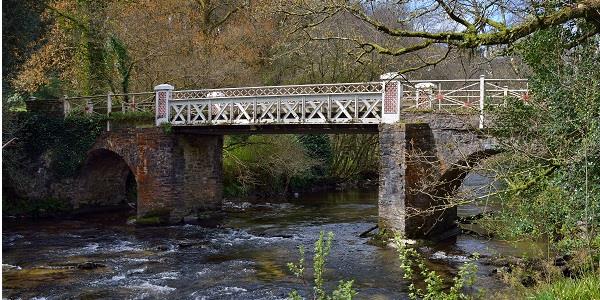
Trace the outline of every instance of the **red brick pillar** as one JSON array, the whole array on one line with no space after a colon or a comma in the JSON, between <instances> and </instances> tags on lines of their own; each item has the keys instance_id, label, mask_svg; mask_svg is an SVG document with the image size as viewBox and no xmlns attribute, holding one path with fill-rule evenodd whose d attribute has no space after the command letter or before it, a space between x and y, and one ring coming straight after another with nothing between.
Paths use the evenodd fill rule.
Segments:
<instances>
[{"instance_id":1,"label":"red brick pillar","mask_svg":"<svg viewBox=\"0 0 600 300\"><path fill-rule=\"evenodd\" d=\"M402 93L402 87L401 83L397 80L398 74L396 73L388 73L381 76L380 79L383 80L383 91L382 96L383 106L382 123L395 123L399 121L400 117L400 104Z\"/></svg>"},{"instance_id":2,"label":"red brick pillar","mask_svg":"<svg viewBox=\"0 0 600 300\"><path fill-rule=\"evenodd\" d=\"M155 98L156 104L155 103L156 110L156 126L169 122L169 115L170 111L169 102L171 98L172 92L174 88L172 85L166 84L161 84L156 86L155 85L156 100Z\"/></svg>"}]
</instances>

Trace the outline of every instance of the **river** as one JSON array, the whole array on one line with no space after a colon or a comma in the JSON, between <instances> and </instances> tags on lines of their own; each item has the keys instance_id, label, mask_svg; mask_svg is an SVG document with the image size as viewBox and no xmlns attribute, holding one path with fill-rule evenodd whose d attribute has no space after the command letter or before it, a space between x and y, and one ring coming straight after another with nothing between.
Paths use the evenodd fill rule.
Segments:
<instances>
[{"instance_id":1,"label":"river","mask_svg":"<svg viewBox=\"0 0 600 300\"><path fill-rule=\"evenodd\" d=\"M377 191L349 191L320 193L266 204L228 203L228 213L216 228L191 225L156 227L138 227L127 224L127 217L133 212L107 213L70 219L31 221L5 220L3 231L3 298L66 299L70 298L87 299L284 299L292 289L299 289L306 295L308 288L290 274L286 266L287 262L298 261L298 245L305 245L308 258L312 257L312 247L320 231L332 231L335 236L325 275L330 290L340 279L354 279L358 294L357 299L406 299L407 283L403 281L395 251L370 245L358 236L377 222ZM511 244L463 234L456 241L420 248L433 268L448 277L475 251L487 256L498 254L513 255L523 254L523 248ZM493 267L484 263L478 263L478 280L475 289L497 290L504 288L502 282L490 274ZM474 210L468 207L460 210L464 213Z\"/></svg>"}]
</instances>

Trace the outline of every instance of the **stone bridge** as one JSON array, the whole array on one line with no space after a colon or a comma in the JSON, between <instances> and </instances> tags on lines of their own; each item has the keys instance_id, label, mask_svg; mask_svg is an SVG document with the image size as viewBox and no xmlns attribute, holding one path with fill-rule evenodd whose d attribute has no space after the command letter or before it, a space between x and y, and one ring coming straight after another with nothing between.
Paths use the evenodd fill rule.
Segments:
<instances>
[{"instance_id":1,"label":"stone bridge","mask_svg":"<svg viewBox=\"0 0 600 300\"><path fill-rule=\"evenodd\" d=\"M462 81L462 86L442 89L442 84L451 87L452 81L418 83L408 88L388 75L379 83L268 87L188 91L174 91L170 85L158 85L155 93L144 102L142 94L122 95L108 95L104 107L93 97L65 99L66 113L75 113L79 104L83 113L114 112L121 98L120 107L123 111L149 109L156 115L157 127L111 129L111 124L90 151L77 181L79 192L71 200L77 205L121 203L126 200L127 178L133 177L137 185L137 217L157 216L171 223L181 222L186 216L219 210L222 203L222 152L223 136L231 134L340 133L379 133L380 144L379 226L404 233L408 238L426 238L436 236L455 227L456 209L443 200L459 187L472 165L495 152L494 141L480 133L484 123L484 103L499 105L509 96L527 97L527 87L510 88L496 84L486 91L486 79ZM169 133L164 128L164 123L171 123ZM461 108L461 114L452 113Z\"/></svg>"}]
</instances>

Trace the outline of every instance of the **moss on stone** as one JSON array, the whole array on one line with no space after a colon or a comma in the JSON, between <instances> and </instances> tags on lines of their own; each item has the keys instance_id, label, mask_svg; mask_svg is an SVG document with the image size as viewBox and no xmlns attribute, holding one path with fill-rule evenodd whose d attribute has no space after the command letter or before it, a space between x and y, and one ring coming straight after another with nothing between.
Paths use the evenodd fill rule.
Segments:
<instances>
[{"instance_id":1,"label":"moss on stone","mask_svg":"<svg viewBox=\"0 0 600 300\"><path fill-rule=\"evenodd\" d=\"M150 217L138 217L136 220L136 225L147 226L155 225L159 225L163 224L163 223L160 217L156 216L152 216Z\"/></svg>"},{"instance_id":2,"label":"moss on stone","mask_svg":"<svg viewBox=\"0 0 600 300\"><path fill-rule=\"evenodd\" d=\"M137 217L136 222L135 220L136 225L147 226L168 224L170 221L170 217L171 211L166 208L159 208L147 212L142 216Z\"/></svg>"}]
</instances>

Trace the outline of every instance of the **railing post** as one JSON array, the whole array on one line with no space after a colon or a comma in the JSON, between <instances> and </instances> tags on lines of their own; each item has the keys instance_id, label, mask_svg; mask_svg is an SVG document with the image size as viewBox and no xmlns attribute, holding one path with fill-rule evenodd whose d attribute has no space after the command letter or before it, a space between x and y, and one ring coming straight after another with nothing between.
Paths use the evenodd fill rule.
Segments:
<instances>
[{"instance_id":1,"label":"railing post","mask_svg":"<svg viewBox=\"0 0 600 300\"><path fill-rule=\"evenodd\" d=\"M191 113L192 105L188 100L187 107L187 116L186 116L187 118L185 122L185 124L191 124Z\"/></svg>"},{"instance_id":2,"label":"railing post","mask_svg":"<svg viewBox=\"0 0 600 300\"><path fill-rule=\"evenodd\" d=\"M71 108L70 102L68 100L68 96L64 95L62 98L63 100L63 104L64 116L68 116L70 114Z\"/></svg>"},{"instance_id":3,"label":"railing post","mask_svg":"<svg viewBox=\"0 0 600 300\"><path fill-rule=\"evenodd\" d=\"M400 82L394 79L399 75L396 73L387 73L380 76L380 78L383 82L383 86L382 99L383 106L382 123L397 123L400 119L400 113L402 93L402 87Z\"/></svg>"},{"instance_id":4,"label":"railing post","mask_svg":"<svg viewBox=\"0 0 600 300\"><path fill-rule=\"evenodd\" d=\"M358 96L355 96L354 103L355 108L354 111L354 120L357 121L358 121L359 116L358 109Z\"/></svg>"},{"instance_id":5,"label":"railing post","mask_svg":"<svg viewBox=\"0 0 600 300\"><path fill-rule=\"evenodd\" d=\"M328 103L327 110L327 122L331 122L332 116L331 118L332 112L332 106L331 99L331 95L328 95L328 100L327 98Z\"/></svg>"},{"instance_id":6,"label":"railing post","mask_svg":"<svg viewBox=\"0 0 600 300\"><path fill-rule=\"evenodd\" d=\"M213 106L212 101L209 97L208 102L208 115L207 120L208 118L208 123L210 123L212 122Z\"/></svg>"},{"instance_id":7,"label":"railing post","mask_svg":"<svg viewBox=\"0 0 600 300\"><path fill-rule=\"evenodd\" d=\"M302 108L301 122L304 123L305 121L305 96L302 96L302 105L301 110Z\"/></svg>"},{"instance_id":8,"label":"railing post","mask_svg":"<svg viewBox=\"0 0 600 300\"><path fill-rule=\"evenodd\" d=\"M437 93L436 97L438 100L438 110L441 111L442 104L442 91L441 87L442 83L438 83L438 95Z\"/></svg>"},{"instance_id":9,"label":"railing post","mask_svg":"<svg viewBox=\"0 0 600 300\"><path fill-rule=\"evenodd\" d=\"M107 94L107 131L110 131L111 129L110 117L112 110L112 96L113 94L110 90Z\"/></svg>"},{"instance_id":10,"label":"railing post","mask_svg":"<svg viewBox=\"0 0 600 300\"><path fill-rule=\"evenodd\" d=\"M233 124L235 119L234 112L234 107L235 103L234 100L231 100L230 107L230 112L229 121L232 125Z\"/></svg>"},{"instance_id":11,"label":"railing post","mask_svg":"<svg viewBox=\"0 0 600 300\"><path fill-rule=\"evenodd\" d=\"M503 102L503 106L506 107L507 105L508 90L508 86L504 86L503 89L503 96L504 94Z\"/></svg>"},{"instance_id":12,"label":"railing post","mask_svg":"<svg viewBox=\"0 0 600 300\"><path fill-rule=\"evenodd\" d=\"M258 123L257 120L257 100L255 96L253 99L253 123Z\"/></svg>"},{"instance_id":13,"label":"railing post","mask_svg":"<svg viewBox=\"0 0 600 300\"><path fill-rule=\"evenodd\" d=\"M483 129L484 125L484 109L485 89L485 75L481 75L480 78L480 87L479 108L479 129Z\"/></svg>"},{"instance_id":14,"label":"railing post","mask_svg":"<svg viewBox=\"0 0 600 300\"><path fill-rule=\"evenodd\" d=\"M172 96L172 92L174 88L172 85L166 84L161 84L154 87L156 95L155 102L156 107L155 112L156 110L156 126L160 126L163 123L167 123L170 121L169 116L170 109L169 107L169 103Z\"/></svg>"},{"instance_id":15,"label":"railing post","mask_svg":"<svg viewBox=\"0 0 600 300\"><path fill-rule=\"evenodd\" d=\"M420 91L421 90L417 89L415 91L415 108L418 109L419 107Z\"/></svg>"},{"instance_id":16,"label":"railing post","mask_svg":"<svg viewBox=\"0 0 600 300\"><path fill-rule=\"evenodd\" d=\"M92 115L94 111L94 105L92 100L90 99L92 98L88 98L85 105L85 114L90 115Z\"/></svg>"},{"instance_id":17,"label":"railing post","mask_svg":"<svg viewBox=\"0 0 600 300\"><path fill-rule=\"evenodd\" d=\"M279 123L281 122L281 116L280 118L281 110L281 101L280 97L277 97L277 108L276 106L277 115L276 122Z\"/></svg>"}]
</instances>

